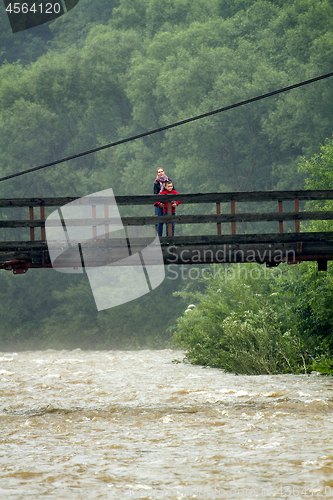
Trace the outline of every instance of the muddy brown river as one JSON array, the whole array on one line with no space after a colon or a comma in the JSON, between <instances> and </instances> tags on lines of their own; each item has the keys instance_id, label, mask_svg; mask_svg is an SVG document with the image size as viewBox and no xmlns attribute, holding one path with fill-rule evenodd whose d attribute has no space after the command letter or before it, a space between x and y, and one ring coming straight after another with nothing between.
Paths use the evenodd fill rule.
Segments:
<instances>
[{"instance_id":1,"label":"muddy brown river","mask_svg":"<svg viewBox=\"0 0 333 500\"><path fill-rule=\"evenodd\" d=\"M243 498L325 499L333 497L333 378L315 375L237 376L215 369L172 362L184 358L180 351L50 351L0 353L0 500L80 499L85 500L105 499L164 498L184 499Z\"/></svg>"}]
</instances>

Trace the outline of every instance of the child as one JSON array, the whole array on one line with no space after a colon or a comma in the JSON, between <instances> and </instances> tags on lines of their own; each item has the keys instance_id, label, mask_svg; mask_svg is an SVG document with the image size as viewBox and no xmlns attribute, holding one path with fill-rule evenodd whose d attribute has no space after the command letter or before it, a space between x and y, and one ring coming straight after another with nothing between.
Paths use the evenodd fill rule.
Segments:
<instances>
[{"instance_id":1,"label":"child","mask_svg":"<svg viewBox=\"0 0 333 500\"><path fill-rule=\"evenodd\" d=\"M165 182L165 190L159 193L160 195L173 194L178 194L178 192L173 189L173 184L171 180ZM168 202L167 201L163 203L159 202L159 208L163 208L163 216L167 216L168 215L167 210L167 206ZM181 201L172 201L171 203L172 211L172 215L175 215L175 210L176 206L183 202ZM173 221L172 226L172 236L174 236L175 227L175 223ZM168 236L168 222L166 225L166 236Z\"/></svg>"}]
</instances>

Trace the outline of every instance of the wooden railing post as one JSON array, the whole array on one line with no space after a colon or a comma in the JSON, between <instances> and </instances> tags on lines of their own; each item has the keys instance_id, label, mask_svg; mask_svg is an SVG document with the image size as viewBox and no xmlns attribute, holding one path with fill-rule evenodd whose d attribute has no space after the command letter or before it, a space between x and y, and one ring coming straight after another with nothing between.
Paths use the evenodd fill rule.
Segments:
<instances>
[{"instance_id":1,"label":"wooden railing post","mask_svg":"<svg viewBox=\"0 0 333 500\"><path fill-rule=\"evenodd\" d=\"M29 218L31 221L34 220L34 209L33 207L29 207ZM34 227L30 227L30 240L33 241L35 240Z\"/></svg>"},{"instance_id":2,"label":"wooden railing post","mask_svg":"<svg viewBox=\"0 0 333 500\"><path fill-rule=\"evenodd\" d=\"M109 218L109 205L105 204L104 207L104 212L105 218ZM105 239L109 239L110 238L109 231L109 224L106 224L105 227Z\"/></svg>"},{"instance_id":3,"label":"wooden railing post","mask_svg":"<svg viewBox=\"0 0 333 500\"><path fill-rule=\"evenodd\" d=\"M219 216L221 213L220 202L217 202L216 205L216 212ZM220 235L221 235L221 223L217 223L217 234Z\"/></svg>"},{"instance_id":4,"label":"wooden railing post","mask_svg":"<svg viewBox=\"0 0 333 500\"><path fill-rule=\"evenodd\" d=\"M92 218L94 219L98 218L96 216L96 205L92 205ZM97 238L97 227L95 226L93 226L93 238Z\"/></svg>"},{"instance_id":5,"label":"wooden railing post","mask_svg":"<svg viewBox=\"0 0 333 500\"><path fill-rule=\"evenodd\" d=\"M41 220L45 220L45 208L44 206L40 206L40 216ZM45 232L45 226L43 227L42 225L41 230L41 240L44 241L45 241L46 237Z\"/></svg>"},{"instance_id":6,"label":"wooden railing post","mask_svg":"<svg viewBox=\"0 0 333 500\"><path fill-rule=\"evenodd\" d=\"M300 232L300 223L299 219L296 219L295 222L295 232L298 233ZM299 199L297 198L295 198L295 212L298 213L299 211Z\"/></svg>"},{"instance_id":7,"label":"wooden railing post","mask_svg":"<svg viewBox=\"0 0 333 500\"><path fill-rule=\"evenodd\" d=\"M282 201L278 201L279 211L279 213L282 213L283 211L283 203ZM279 221L279 233L283 233L283 221Z\"/></svg>"},{"instance_id":8,"label":"wooden railing post","mask_svg":"<svg viewBox=\"0 0 333 500\"><path fill-rule=\"evenodd\" d=\"M235 235L236 233L236 221L232 221L231 223L232 235ZM234 215L235 213L235 199L231 200L231 214Z\"/></svg>"}]
</instances>

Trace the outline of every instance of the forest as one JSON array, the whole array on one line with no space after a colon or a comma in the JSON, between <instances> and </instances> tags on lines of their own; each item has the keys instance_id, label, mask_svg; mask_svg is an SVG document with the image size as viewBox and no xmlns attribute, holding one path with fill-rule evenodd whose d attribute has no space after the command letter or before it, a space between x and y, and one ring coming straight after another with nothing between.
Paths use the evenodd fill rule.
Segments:
<instances>
[{"instance_id":1,"label":"forest","mask_svg":"<svg viewBox=\"0 0 333 500\"><path fill-rule=\"evenodd\" d=\"M80 0L79 4L67 14L45 25L13 34L3 8L0 14L0 177L5 176L250 98L330 72L333 66L333 1L326 0ZM319 274L312 263L280 267L278 278L252 280L249 266L240 279L227 282L213 273L208 281L171 279L167 268L166 279L155 291L134 301L109 310L97 312L86 276L60 275L48 269L31 270L25 275L15 276L6 271L0 271L0 350L93 348L104 349L162 348L174 345L184 349L190 362L218 367L235 372L258 373L303 372L313 369L332 374L333 336L333 269ZM0 183L0 198L21 197L81 196L111 187L115 194L152 194L157 168L162 167L173 180L179 193L290 189L333 189L333 147L332 143L333 87L331 78L114 148L108 149ZM10 213L1 208L1 217L27 217L21 212ZM5 230L1 230L2 241L10 238ZM312 225L314 231L323 230L319 223ZM237 352L230 352L229 345L238 346ZM178 210L187 214L188 206ZM23 239L18 231L15 239Z\"/></svg>"}]
</instances>

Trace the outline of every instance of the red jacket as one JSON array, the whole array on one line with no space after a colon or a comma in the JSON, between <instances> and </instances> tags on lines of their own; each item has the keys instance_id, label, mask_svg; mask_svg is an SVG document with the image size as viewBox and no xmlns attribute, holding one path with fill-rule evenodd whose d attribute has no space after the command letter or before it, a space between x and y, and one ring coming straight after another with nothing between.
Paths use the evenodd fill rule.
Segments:
<instances>
[{"instance_id":1,"label":"red jacket","mask_svg":"<svg viewBox=\"0 0 333 500\"><path fill-rule=\"evenodd\" d=\"M162 195L165 195L180 194L175 190L174 189L170 192L166 190L165 190L158 194ZM163 204L163 213L167 213L167 203L169 202L165 202L160 204ZM175 214L175 207L172 207L172 214ZM182 203L182 201L179 201L175 202L177 206L181 203Z\"/></svg>"}]
</instances>

